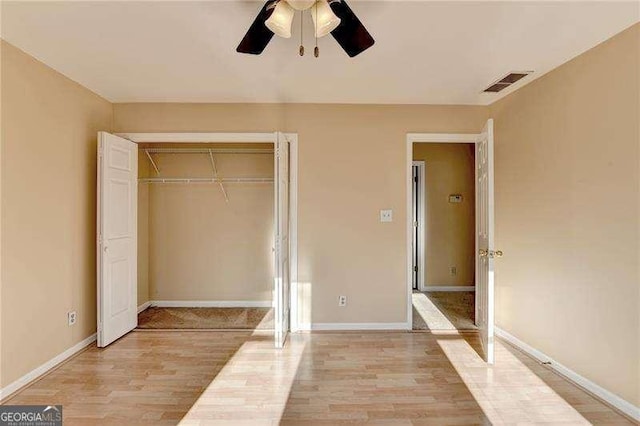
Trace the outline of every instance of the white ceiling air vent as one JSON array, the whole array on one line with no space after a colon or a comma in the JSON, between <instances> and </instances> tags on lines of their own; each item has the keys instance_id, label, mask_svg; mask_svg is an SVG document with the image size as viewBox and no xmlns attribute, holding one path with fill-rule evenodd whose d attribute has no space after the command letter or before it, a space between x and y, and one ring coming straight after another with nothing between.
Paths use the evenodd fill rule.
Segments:
<instances>
[{"instance_id":1,"label":"white ceiling air vent","mask_svg":"<svg viewBox=\"0 0 640 426\"><path fill-rule=\"evenodd\" d=\"M512 72L507 75L501 79L497 81L484 90L484 92L491 93L495 93L499 92L532 73L534 71L520 71L516 72Z\"/></svg>"}]
</instances>

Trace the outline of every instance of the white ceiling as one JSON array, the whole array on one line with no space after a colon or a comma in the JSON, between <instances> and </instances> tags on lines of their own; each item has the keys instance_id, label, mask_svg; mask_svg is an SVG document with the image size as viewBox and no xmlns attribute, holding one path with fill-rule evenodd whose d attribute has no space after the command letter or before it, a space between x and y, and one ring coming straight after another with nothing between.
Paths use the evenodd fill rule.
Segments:
<instances>
[{"instance_id":1,"label":"white ceiling","mask_svg":"<svg viewBox=\"0 0 640 426\"><path fill-rule=\"evenodd\" d=\"M350 59L330 36L320 40L321 58L313 58L310 17L305 16L307 56L298 57L299 23L296 17L293 38L288 40L275 37L261 56L240 55L234 51L263 2L227 1L64 1L56 2L2 1L1 34L3 38L55 69L113 102L308 102L331 103L458 104L488 104L605 40L640 20L640 3L636 1L469 2L399 1L350 1L350 5L376 39L376 45L356 58ZM479 93L488 85L510 71L534 70L535 74L498 95Z\"/></svg>"}]
</instances>

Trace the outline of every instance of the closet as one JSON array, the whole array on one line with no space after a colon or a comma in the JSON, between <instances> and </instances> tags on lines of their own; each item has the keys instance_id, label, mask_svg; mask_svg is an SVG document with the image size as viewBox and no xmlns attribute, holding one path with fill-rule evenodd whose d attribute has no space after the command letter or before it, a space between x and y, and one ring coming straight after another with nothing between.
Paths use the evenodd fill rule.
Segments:
<instances>
[{"instance_id":1,"label":"closet","mask_svg":"<svg viewBox=\"0 0 640 426\"><path fill-rule=\"evenodd\" d=\"M150 301L151 306L139 314L138 329L273 329L273 313L272 304L274 203L273 198L274 144L140 144L138 152L138 301Z\"/></svg>"},{"instance_id":2,"label":"closet","mask_svg":"<svg viewBox=\"0 0 640 426\"><path fill-rule=\"evenodd\" d=\"M133 329L256 329L273 331L276 347L283 347L290 325L291 278L296 262L290 262L291 243L289 235L292 207L290 201L290 138L296 140L296 136L279 133L218 134L214 133L160 134L140 133L117 135L99 131L97 193L97 243L98 345L102 348Z\"/></svg>"}]
</instances>

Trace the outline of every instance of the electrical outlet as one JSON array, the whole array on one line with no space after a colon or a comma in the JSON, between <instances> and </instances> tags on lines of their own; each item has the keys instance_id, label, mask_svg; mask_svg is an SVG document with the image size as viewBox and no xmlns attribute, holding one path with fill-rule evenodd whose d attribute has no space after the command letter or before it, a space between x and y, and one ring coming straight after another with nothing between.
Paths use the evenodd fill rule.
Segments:
<instances>
[{"instance_id":1,"label":"electrical outlet","mask_svg":"<svg viewBox=\"0 0 640 426\"><path fill-rule=\"evenodd\" d=\"M456 276L457 274L457 268L456 266L452 266L451 268L450 266L450 273L452 276Z\"/></svg>"},{"instance_id":2,"label":"electrical outlet","mask_svg":"<svg viewBox=\"0 0 640 426\"><path fill-rule=\"evenodd\" d=\"M77 315L76 311L70 311L72 312L68 312L68 325L71 326L75 324L77 319Z\"/></svg>"},{"instance_id":3,"label":"electrical outlet","mask_svg":"<svg viewBox=\"0 0 640 426\"><path fill-rule=\"evenodd\" d=\"M338 299L338 306L343 307L347 305L347 297L345 296L339 296Z\"/></svg>"},{"instance_id":4,"label":"electrical outlet","mask_svg":"<svg viewBox=\"0 0 640 426\"><path fill-rule=\"evenodd\" d=\"M393 220L393 211L391 210L380 210L380 222L392 222Z\"/></svg>"}]
</instances>

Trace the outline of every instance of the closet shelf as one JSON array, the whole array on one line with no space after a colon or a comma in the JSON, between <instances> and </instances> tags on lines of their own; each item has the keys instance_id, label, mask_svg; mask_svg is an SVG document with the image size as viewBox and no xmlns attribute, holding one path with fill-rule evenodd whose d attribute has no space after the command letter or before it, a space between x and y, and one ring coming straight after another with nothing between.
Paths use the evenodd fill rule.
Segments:
<instances>
[{"instance_id":1,"label":"closet shelf","mask_svg":"<svg viewBox=\"0 0 640 426\"><path fill-rule=\"evenodd\" d=\"M167 178L158 177L156 178L141 178L137 181L141 183L147 183L151 184L156 183L215 183L219 184L222 183L226 184L241 183L273 183L274 179L265 177L239 177L235 178L231 177L219 178L182 178L172 177L174 178L166 177Z\"/></svg>"},{"instance_id":2,"label":"closet shelf","mask_svg":"<svg viewBox=\"0 0 640 426\"><path fill-rule=\"evenodd\" d=\"M215 149L201 148L146 148L144 149L147 153L170 154L210 154L208 153L217 154L273 154L275 150L271 149L243 148L219 148Z\"/></svg>"}]
</instances>

